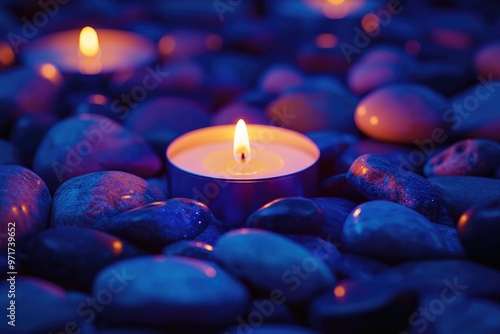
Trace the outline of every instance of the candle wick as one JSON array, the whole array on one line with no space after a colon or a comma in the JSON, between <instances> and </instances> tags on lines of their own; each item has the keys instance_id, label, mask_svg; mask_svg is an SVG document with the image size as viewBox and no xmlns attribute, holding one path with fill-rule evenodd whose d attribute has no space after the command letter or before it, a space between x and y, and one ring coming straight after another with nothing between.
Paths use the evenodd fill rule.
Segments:
<instances>
[{"instance_id":1,"label":"candle wick","mask_svg":"<svg viewBox=\"0 0 500 334\"><path fill-rule=\"evenodd\" d=\"M245 161L246 157L245 159L245 154L243 153L241 153L241 160L244 161Z\"/></svg>"}]
</instances>

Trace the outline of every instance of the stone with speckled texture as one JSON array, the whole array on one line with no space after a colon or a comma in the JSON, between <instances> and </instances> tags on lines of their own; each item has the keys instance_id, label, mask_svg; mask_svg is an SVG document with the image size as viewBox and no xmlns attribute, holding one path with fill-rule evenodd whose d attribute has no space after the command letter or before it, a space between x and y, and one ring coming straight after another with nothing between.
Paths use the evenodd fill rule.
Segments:
<instances>
[{"instance_id":1,"label":"stone with speckled texture","mask_svg":"<svg viewBox=\"0 0 500 334\"><path fill-rule=\"evenodd\" d=\"M342 237L342 244L345 249L350 252L375 258L389 262L393 262L409 260L440 257L447 253L447 246L436 229L426 218L415 211L393 202L377 200L358 205L345 221Z\"/></svg>"},{"instance_id":2,"label":"stone with speckled texture","mask_svg":"<svg viewBox=\"0 0 500 334\"><path fill-rule=\"evenodd\" d=\"M46 228L49 218L52 199L46 185L40 177L28 169L20 166L12 165L4 165L0 167L0 215L1 219L0 224L2 231L0 239L0 247L7 246L8 228L15 228L15 236L16 240L33 232L36 232ZM14 224L7 224L10 222Z\"/></svg>"},{"instance_id":3,"label":"stone with speckled texture","mask_svg":"<svg viewBox=\"0 0 500 334\"><path fill-rule=\"evenodd\" d=\"M159 189L147 183L144 179L128 173L115 171L106 171L87 174L70 179L58 188L54 196L50 223L50 227L73 226L91 228L105 231L107 225L113 217L123 212L154 202L165 200L165 194Z\"/></svg>"},{"instance_id":4,"label":"stone with speckled texture","mask_svg":"<svg viewBox=\"0 0 500 334\"><path fill-rule=\"evenodd\" d=\"M151 248L163 247L171 243L179 240L192 239L199 235L205 228L209 224L215 220L211 212L205 204L190 199L182 198L173 198L166 201L153 203L124 212L114 217L104 226L104 230L108 232L122 237L130 241L139 246Z\"/></svg>"},{"instance_id":5,"label":"stone with speckled texture","mask_svg":"<svg viewBox=\"0 0 500 334\"><path fill-rule=\"evenodd\" d=\"M405 170L376 155L363 155L356 159L351 166L347 174L347 181L359 192L369 200L386 200L401 204L420 213L432 222L452 226L455 224L449 214L444 201L440 193L433 185L420 175Z\"/></svg>"}]
</instances>

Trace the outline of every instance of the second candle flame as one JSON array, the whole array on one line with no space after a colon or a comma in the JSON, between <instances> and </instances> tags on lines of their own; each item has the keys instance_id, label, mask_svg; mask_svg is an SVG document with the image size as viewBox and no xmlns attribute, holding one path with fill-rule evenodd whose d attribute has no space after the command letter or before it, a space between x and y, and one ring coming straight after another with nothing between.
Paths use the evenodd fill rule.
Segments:
<instances>
[{"instance_id":1,"label":"second candle flame","mask_svg":"<svg viewBox=\"0 0 500 334\"><path fill-rule=\"evenodd\" d=\"M237 123L235 129L233 149L234 159L240 164L246 164L250 161L251 157L251 152L248 133L246 125L244 121L241 118Z\"/></svg>"},{"instance_id":2,"label":"second candle flame","mask_svg":"<svg viewBox=\"0 0 500 334\"><path fill-rule=\"evenodd\" d=\"M98 55L100 50L98 36L96 31L91 27L87 26L82 29L80 33L79 40L79 49L81 54L86 57L92 58Z\"/></svg>"}]
</instances>

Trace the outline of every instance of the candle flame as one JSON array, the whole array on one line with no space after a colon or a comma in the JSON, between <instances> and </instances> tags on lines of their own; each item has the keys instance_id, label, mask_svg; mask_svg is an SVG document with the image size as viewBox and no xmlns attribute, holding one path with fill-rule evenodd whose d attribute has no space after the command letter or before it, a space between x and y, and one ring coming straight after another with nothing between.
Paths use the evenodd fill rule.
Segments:
<instances>
[{"instance_id":1,"label":"candle flame","mask_svg":"<svg viewBox=\"0 0 500 334\"><path fill-rule=\"evenodd\" d=\"M246 164L250 161L251 157L251 153L248 133L246 125L244 121L241 118L237 123L235 129L233 151L235 160L241 164Z\"/></svg>"},{"instance_id":2,"label":"candle flame","mask_svg":"<svg viewBox=\"0 0 500 334\"><path fill-rule=\"evenodd\" d=\"M97 56L100 50L98 37L97 32L92 28L87 26L82 29L80 34L79 41L79 48L80 52L83 56L91 58Z\"/></svg>"}]
</instances>

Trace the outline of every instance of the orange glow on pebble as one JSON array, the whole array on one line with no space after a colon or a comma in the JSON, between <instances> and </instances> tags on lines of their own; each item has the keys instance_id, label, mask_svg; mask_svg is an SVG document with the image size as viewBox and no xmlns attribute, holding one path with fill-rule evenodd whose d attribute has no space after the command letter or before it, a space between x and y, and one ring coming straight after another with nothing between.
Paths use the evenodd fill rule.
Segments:
<instances>
[{"instance_id":1,"label":"orange glow on pebble","mask_svg":"<svg viewBox=\"0 0 500 334\"><path fill-rule=\"evenodd\" d=\"M114 254L119 255L121 254L123 249L123 245L122 242L118 241L114 241L112 245L113 251Z\"/></svg>"},{"instance_id":2,"label":"orange glow on pebble","mask_svg":"<svg viewBox=\"0 0 500 334\"><path fill-rule=\"evenodd\" d=\"M344 0L327 0L327 2L333 5L340 5L346 1Z\"/></svg>"},{"instance_id":3,"label":"orange glow on pebble","mask_svg":"<svg viewBox=\"0 0 500 334\"><path fill-rule=\"evenodd\" d=\"M4 65L8 66L13 64L15 60L15 56L14 52L10 46L6 43L0 43L0 62Z\"/></svg>"},{"instance_id":4,"label":"orange glow on pebble","mask_svg":"<svg viewBox=\"0 0 500 334\"><path fill-rule=\"evenodd\" d=\"M216 276L216 270L214 268L210 267L206 269L205 268L205 273L207 276L212 278Z\"/></svg>"},{"instance_id":5,"label":"orange glow on pebble","mask_svg":"<svg viewBox=\"0 0 500 334\"><path fill-rule=\"evenodd\" d=\"M354 211L353 216L354 217L358 217L362 210L361 208L358 208Z\"/></svg>"},{"instance_id":6,"label":"orange glow on pebble","mask_svg":"<svg viewBox=\"0 0 500 334\"><path fill-rule=\"evenodd\" d=\"M164 55L169 55L175 50L176 44L175 40L172 36L167 35L163 37L162 37L159 42L159 48L160 52Z\"/></svg>"},{"instance_id":7,"label":"orange glow on pebble","mask_svg":"<svg viewBox=\"0 0 500 334\"><path fill-rule=\"evenodd\" d=\"M376 126L379 122L378 117L374 116L371 116L369 120L369 121L371 125Z\"/></svg>"},{"instance_id":8,"label":"orange glow on pebble","mask_svg":"<svg viewBox=\"0 0 500 334\"><path fill-rule=\"evenodd\" d=\"M338 38L333 34L328 33L324 33L319 35L316 37L316 45L321 48L331 48L335 47L338 43Z\"/></svg>"},{"instance_id":9,"label":"orange glow on pebble","mask_svg":"<svg viewBox=\"0 0 500 334\"><path fill-rule=\"evenodd\" d=\"M459 220L457 224L457 230L461 233L463 233L464 232L467 225L468 221L469 218L467 214L462 214L462 215Z\"/></svg>"},{"instance_id":10,"label":"orange glow on pebble","mask_svg":"<svg viewBox=\"0 0 500 334\"><path fill-rule=\"evenodd\" d=\"M340 286L335 287L334 292L335 297L340 298L344 297L346 292L344 287L339 285Z\"/></svg>"},{"instance_id":11,"label":"orange glow on pebble","mask_svg":"<svg viewBox=\"0 0 500 334\"><path fill-rule=\"evenodd\" d=\"M39 67L39 73L45 78L49 80L55 84L59 83L62 79L62 77L59 71L54 65L50 64L44 64Z\"/></svg>"},{"instance_id":12,"label":"orange glow on pebble","mask_svg":"<svg viewBox=\"0 0 500 334\"><path fill-rule=\"evenodd\" d=\"M369 14L364 15L361 22L363 28L366 32L371 33L376 32L379 28L380 26L378 17L376 15L372 13L367 13Z\"/></svg>"},{"instance_id":13,"label":"orange glow on pebble","mask_svg":"<svg viewBox=\"0 0 500 334\"><path fill-rule=\"evenodd\" d=\"M104 95L98 94L94 94L88 97L88 102L90 103L102 105L106 104L107 100L107 99Z\"/></svg>"}]
</instances>

